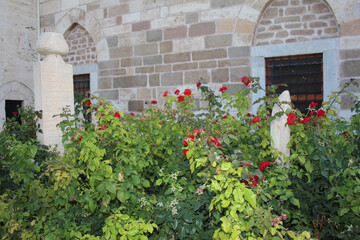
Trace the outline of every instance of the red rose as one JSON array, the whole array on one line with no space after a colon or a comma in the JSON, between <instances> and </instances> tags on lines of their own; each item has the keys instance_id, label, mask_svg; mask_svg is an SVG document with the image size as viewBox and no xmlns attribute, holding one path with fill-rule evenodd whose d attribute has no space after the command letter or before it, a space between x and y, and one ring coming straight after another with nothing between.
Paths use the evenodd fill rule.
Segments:
<instances>
[{"instance_id":1,"label":"red rose","mask_svg":"<svg viewBox=\"0 0 360 240\"><path fill-rule=\"evenodd\" d=\"M271 162L265 161L266 162L262 161L261 165L259 167L260 170L263 171L267 168L270 163Z\"/></svg>"},{"instance_id":2,"label":"red rose","mask_svg":"<svg viewBox=\"0 0 360 240\"><path fill-rule=\"evenodd\" d=\"M244 182L246 185L250 185L249 184L247 180L244 180Z\"/></svg>"},{"instance_id":3,"label":"red rose","mask_svg":"<svg viewBox=\"0 0 360 240\"><path fill-rule=\"evenodd\" d=\"M321 117L325 115L325 111L324 111L321 109L317 111L317 115L320 117Z\"/></svg>"},{"instance_id":4,"label":"red rose","mask_svg":"<svg viewBox=\"0 0 360 240\"><path fill-rule=\"evenodd\" d=\"M295 120L298 120L294 114L293 113L289 113L288 115L287 113L287 118L288 116L287 120L288 124L295 124Z\"/></svg>"},{"instance_id":5,"label":"red rose","mask_svg":"<svg viewBox=\"0 0 360 240\"><path fill-rule=\"evenodd\" d=\"M259 117L255 117L252 121L252 123L256 123L260 121L260 118Z\"/></svg>"},{"instance_id":6,"label":"red rose","mask_svg":"<svg viewBox=\"0 0 360 240\"><path fill-rule=\"evenodd\" d=\"M76 200L74 196L73 195L72 199L74 202Z\"/></svg>"},{"instance_id":7,"label":"red rose","mask_svg":"<svg viewBox=\"0 0 360 240\"><path fill-rule=\"evenodd\" d=\"M199 134L200 131L198 130L194 130L194 134L197 135L195 134Z\"/></svg>"},{"instance_id":8,"label":"red rose","mask_svg":"<svg viewBox=\"0 0 360 240\"><path fill-rule=\"evenodd\" d=\"M250 113L246 113L248 114L246 115L250 117L252 115Z\"/></svg>"},{"instance_id":9,"label":"red rose","mask_svg":"<svg viewBox=\"0 0 360 240\"><path fill-rule=\"evenodd\" d=\"M222 86L219 90L219 92L224 93L225 90L226 92L227 88L225 85L223 88Z\"/></svg>"},{"instance_id":10,"label":"red rose","mask_svg":"<svg viewBox=\"0 0 360 240\"><path fill-rule=\"evenodd\" d=\"M177 98L179 102L183 102L184 100L184 96L178 96Z\"/></svg>"},{"instance_id":11,"label":"red rose","mask_svg":"<svg viewBox=\"0 0 360 240\"><path fill-rule=\"evenodd\" d=\"M174 94L178 95L180 92L180 90L178 89L176 90L175 90Z\"/></svg>"},{"instance_id":12,"label":"red rose","mask_svg":"<svg viewBox=\"0 0 360 240\"><path fill-rule=\"evenodd\" d=\"M184 138L186 139L183 139L182 143L184 143L182 144L186 146L187 144L188 146L187 139L191 139L191 141L194 141L194 137L195 139L194 135L188 135L188 136Z\"/></svg>"},{"instance_id":13,"label":"red rose","mask_svg":"<svg viewBox=\"0 0 360 240\"><path fill-rule=\"evenodd\" d=\"M311 119L311 117L305 117L304 119L299 122L302 123L307 124Z\"/></svg>"},{"instance_id":14,"label":"red rose","mask_svg":"<svg viewBox=\"0 0 360 240\"><path fill-rule=\"evenodd\" d=\"M243 76L245 77L242 77L242 81L245 85L247 88L249 86L251 82L250 78L247 77L247 76Z\"/></svg>"},{"instance_id":15,"label":"red rose","mask_svg":"<svg viewBox=\"0 0 360 240\"><path fill-rule=\"evenodd\" d=\"M120 115L118 111L117 111L114 116L114 117L119 118L120 118Z\"/></svg>"},{"instance_id":16,"label":"red rose","mask_svg":"<svg viewBox=\"0 0 360 240\"><path fill-rule=\"evenodd\" d=\"M187 156L186 155L189 150L190 149L185 149L183 152L183 156Z\"/></svg>"},{"instance_id":17,"label":"red rose","mask_svg":"<svg viewBox=\"0 0 360 240\"><path fill-rule=\"evenodd\" d=\"M215 137L214 136L212 142L216 145L214 146L222 147L222 144L217 141L219 140Z\"/></svg>"},{"instance_id":18,"label":"red rose","mask_svg":"<svg viewBox=\"0 0 360 240\"><path fill-rule=\"evenodd\" d=\"M99 130L103 130L107 129L107 126L105 125L101 125L99 128Z\"/></svg>"},{"instance_id":19,"label":"red rose","mask_svg":"<svg viewBox=\"0 0 360 240\"><path fill-rule=\"evenodd\" d=\"M166 97L168 93L168 91L165 91L163 95L163 97Z\"/></svg>"},{"instance_id":20,"label":"red rose","mask_svg":"<svg viewBox=\"0 0 360 240\"><path fill-rule=\"evenodd\" d=\"M89 101L85 104L88 106L92 105L91 104L91 101Z\"/></svg>"},{"instance_id":21,"label":"red rose","mask_svg":"<svg viewBox=\"0 0 360 240\"><path fill-rule=\"evenodd\" d=\"M135 114L134 113L130 113L130 116L135 116Z\"/></svg>"},{"instance_id":22,"label":"red rose","mask_svg":"<svg viewBox=\"0 0 360 240\"><path fill-rule=\"evenodd\" d=\"M197 87L198 89L201 85L200 81L199 83L198 81L196 85Z\"/></svg>"},{"instance_id":23,"label":"red rose","mask_svg":"<svg viewBox=\"0 0 360 240\"><path fill-rule=\"evenodd\" d=\"M19 113L17 112L13 112L13 115L17 115Z\"/></svg>"},{"instance_id":24,"label":"red rose","mask_svg":"<svg viewBox=\"0 0 360 240\"><path fill-rule=\"evenodd\" d=\"M191 90L189 89L185 89L184 94L185 95L190 96L191 94Z\"/></svg>"},{"instance_id":25,"label":"red rose","mask_svg":"<svg viewBox=\"0 0 360 240\"><path fill-rule=\"evenodd\" d=\"M226 119L227 117L225 114L222 119Z\"/></svg>"},{"instance_id":26,"label":"red rose","mask_svg":"<svg viewBox=\"0 0 360 240\"><path fill-rule=\"evenodd\" d=\"M81 135L79 138L79 142L82 140Z\"/></svg>"},{"instance_id":27,"label":"red rose","mask_svg":"<svg viewBox=\"0 0 360 240\"><path fill-rule=\"evenodd\" d=\"M152 104L157 104L157 101L156 100L152 100L151 103Z\"/></svg>"},{"instance_id":28,"label":"red rose","mask_svg":"<svg viewBox=\"0 0 360 240\"><path fill-rule=\"evenodd\" d=\"M256 180L252 182L252 186L254 187L258 184L258 180L257 182Z\"/></svg>"},{"instance_id":29,"label":"red rose","mask_svg":"<svg viewBox=\"0 0 360 240\"><path fill-rule=\"evenodd\" d=\"M311 108L313 108L317 106L318 104L319 103L311 102L310 105Z\"/></svg>"}]
</instances>

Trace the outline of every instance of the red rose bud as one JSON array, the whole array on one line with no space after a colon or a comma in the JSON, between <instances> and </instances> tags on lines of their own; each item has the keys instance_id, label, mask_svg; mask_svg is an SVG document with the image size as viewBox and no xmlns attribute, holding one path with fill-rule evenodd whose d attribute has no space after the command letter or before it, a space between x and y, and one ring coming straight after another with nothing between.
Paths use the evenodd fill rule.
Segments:
<instances>
[{"instance_id":1,"label":"red rose bud","mask_svg":"<svg viewBox=\"0 0 360 240\"><path fill-rule=\"evenodd\" d=\"M198 81L196 85L197 87L198 89L201 85L200 81L199 83Z\"/></svg>"},{"instance_id":2,"label":"red rose bud","mask_svg":"<svg viewBox=\"0 0 360 240\"><path fill-rule=\"evenodd\" d=\"M174 94L178 95L180 92L180 90L178 89L176 90L175 90Z\"/></svg>"},{"instance_id":3,"label":"red rose bud","mask_svg":"<svg viewBox=\"0 0 360 240\"><path fill-rule=\"evenodd\" d=\"M222 86L219 90L219 92L224 93L227 89L227 87L225 85L223 88Z\"/></svg>"},{"instance_id":4,"label":"red rose bud","mask_svg":"<svg viewBox=\"0 0 360 240\"><path fill-rule=\"evenodd\" d=\"M157 101L156 100L152 100L151 103L152 104L157 104Z\"/></svg>"},{"instance_id":5,"label":"red rose bud","mask_svg":"<svg viewBox=\"0 0 360 240\"><path fill-rule=\"evenodd\" d=\"M165 91L163 95L163 97L166 97L168 93L168 91Z\"/></svg>"},{"instance_id":6,"label":"red rose bud","mask_svg":"<svg viewBox=\"0 0 360 240\"><path fill-rule=\"evenodd\" d=\"M114 117L119 118L120 118L120 113L117 111L114 116Z\"/></svg>"},{"instance_id":7,"label":"red rose bud","mask_svg":"<svg viewBox=\"0 0 360 240\"><path fill-rule=\"evenodd\" d=\"M92 105L91 104L91 101L89 101L85 104L88 106Z\"/></svg>"}]
</instances>

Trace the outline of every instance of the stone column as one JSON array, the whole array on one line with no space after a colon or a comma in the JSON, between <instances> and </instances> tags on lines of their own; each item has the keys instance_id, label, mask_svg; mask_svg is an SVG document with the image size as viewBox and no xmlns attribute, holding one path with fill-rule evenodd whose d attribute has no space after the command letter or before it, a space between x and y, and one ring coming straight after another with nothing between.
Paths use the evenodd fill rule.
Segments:
<instances>
[{"instance_id":1,"label":"stone column","mask_svg":"<svg viewBox=\"0 0 360 240\"><path fill-rule=\"evenodd\" d=\"M282 153L286 156L290 156L290 150L287 146L290 140L290 129L288 125L286 125L287 121L287 115L283 114L281 117L277 117L271 124L270 132L273 140L273 145L278 151ZM290 104L291 100L289 90L285 90L279 97L280 105L275 104L272 111L272 116L279 112L284 112L288 109L291 108ZM281 156L276 159L277 165L284 167L289 167L289 163L285 164L284 161L283 156Z\"/></svg>"},{"instance_id":2,"label":"stone column","mask_svg":"<svg viewBox=\"0 0 360 240\"><path fill-rule=\"evenodd\" d=\"M54 146L57 145L60 152L63 153L62 134L60 129L57 125L61 121L60 117L53 117L61 113L63 108L68 107L73 114L74 110L73 77L73 71L72 66L64 62L61 56L68 53L69 48L62 34L52 32L48 32L41 35L37 43L37 51L44 57L43 61L34 63L34 83L35 105L35 110L42 110L42 118L40 121L40 125L43 133L38 133L38 139L46 145Z\"/></svg>"}]
</instances>

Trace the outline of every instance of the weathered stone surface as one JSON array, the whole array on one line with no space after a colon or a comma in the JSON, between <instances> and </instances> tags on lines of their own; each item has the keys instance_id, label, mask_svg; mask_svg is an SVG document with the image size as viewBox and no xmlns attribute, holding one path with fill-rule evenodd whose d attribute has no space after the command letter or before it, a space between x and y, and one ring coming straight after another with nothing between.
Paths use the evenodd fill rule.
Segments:
<instances>
[{"instance_id":1,"label":"weathered stone surface","mask_svg":"<svg viewBox=\"0 0 360 240\"><path fill-rule=\"evenodd\" d=\"M187 13L185 17L186 24L190 24L197 23L199 21L198 16L198 14L196 13Z\"/></svg>"},{"instance_id":2,"label":"weathered stone surface","mask_svg":"<svg viewBox=\"0 0 360 240\"><path fill-rule=\"evenodd\" d=\"M300 22L300 16L291 16L287 17L283 17L277 18L275 19L275 23L293 22Z\"/></svg>"},{"instance_id":3,"label":"weathered stone surface","mask_svg":"<svg viewBox=\"0 0 360 240\"><path fill-rule=\"evenodd\" d=\"M110 77L101 77L103 78L99 78L98 84L98 88L101 89L108 89L112 88L112 78Z\"/></svg>"},{"instance_id":4,"label":"weathered stone surface","mask_svg":"<svg viewBox=\"0 0 360 240\"><path fill-rule=\"evenodd\" d=\"M360 61L359 59L357 60L351 60L342 62L340 66L340 76L343 77L360 77Z\"/></svg>"},{"instance_id":5,"label":"weathered stone surface","mask_svg":"<svg viewBox=\"0 0 360 240\"><path fill-rule=\"evenodd\" d=\"M276 0L272 2L272 6L288 6L289 4L289 0Z\"/></svg>"},{"instance_id":6,"label":"weathered stone surface","mask_svg":"<svg viewBox=\"0 0 360 240\"><path fill-rule=\"evenodd\" d=\"M328 24L326 22L322 22L318 21L316 22L310 22L309 25L310 28L314 28L327 27Z\"/></svg>"},{"instance_id":7,"label":"weathered stone surface","mask_svg":"<svg viewBox=\"0 0 360 240\"><path fill-rule=\"evenodd\" d=\"M233 59L219 60L218 63L218 67L221 68L225 67L240 66L248 66L250 65L249 60L248 58L242 58L238 59Z\"/></svg>"},{"instance_id":8,"label":"weathered stone surface","mask_svg":"<svg viewBox=\"0 0 360 240\"><path fill-rule=\"evenodd\" d=\"M145 75L132 75L134 76L129 76L117 77L113 79L113 88L127 88L142 87L146 87L147 85L147 76Z\"/></svg>"},{"instance_id":9,"label":"weathered stone surface","mask_svg":"<svg viewBox=\"0 0 360 240\"><path fill-rule=\"evenodd\" d=\"M136 67L135 70L136 73L154 73L154 66L148 66L144 67Z\"/></svg>"},{"instance_id":10,"label":"weathered stone surface","mask_svg":"<svg viewBox=\"0 0 360 240\"><path fill-rule=\"evenodd\" d=\"M250 34L252 35L254 31L256 24L256 23L241 19L238 19L236 23L236 27L235 32L237 33L246 34Z\"/></svg>"},{"instance_id":11,"label":"weathered stone surface","mask_svg":"<svg viewBox=\"0 0 360 240\"><path fill-rule=\"evenodd\" d=\"M55 15L51 14L43 16L41 16L40 21L41 28L42 27L52 26L55 25Z\"/></svg>"},{"instance_id":12,"label":"weathered stone surface","mask_svg":"<svg viewBox=\"0 0 360 240\"><path fill-rule=\"evenodd\" d=\"M132 26L132 30L133 32L146 30L150 29L150 22L148 21L143 21L141 22L133 23Z\"/></svg>"},{"instance_id":13,"label":"weathered stone surface","mask_svg":"<svg viewBox=\"0 0 360 240\"><path fill-rule=\"evenodd\" d=\"M204 62L199 62L199 67L200 69L205 68L215 68L217 65L216 61L208 61Z\"/></svg>"},{"instance_id":14,"label":"weathered stone surface","mask_svg":"<svg viewBox=\"0 0 360 240\"><path fill-rule=\"evenodd\" d=\"M231 95L233 95L242 89L245 88L245 85L241 83L242 84L226 84L222 85L227 87L227 88L226 92L230 94Z\"/></svg>"},{"instance_id":15,"label":"weathered stone surface","mask_svg":"<svg viewBox=\"0 0 360 240\"><path fill-rule=\"evenodd\" d=\"M348 49L346 50L342 50L340 51L340 55L341 59L360 59L360 49Z\"/></svg>"},{"instance_id":16,"label":"weathered stone surface","mask_svg":"<svg viewBox=\"0 0 360 240\"><path fill-rule=\"evenodd\" d=\"M302 14L306 12L306 8L304 6L300 6L298 7L290 7L285 10L285 14L286 16L293 15L297 15Z\"/></svg>"},{"instance_id":17,"label":"weathered stone surface","mask_svg":"<svg viewBox=\"0 0 360 240\"><path fill-rule=\"evenodd\" d=\"M137 89L137 99L148 99L148 100L152 98L152 89L146 88L141 88Z\"/></svg>"},{"instance_id":18,"label":"weathered stone surface","mask_svg":"<svg viewBox=\"0 0 360 240\"><path fill-rule=\"evenodd\" d=\"M148 42L152 42L161 41L162 39L162 30L150 30L152 31L147 31L146 36L146 41Z\"/></svg>"},{"instance_id":19,"label":"weathered stone surface","mask_svg":"<svg viewBox=\"0 0 360 240\"><path fill-rule=\"evenodd\" d=\"M213 34L215 33L215 23L213 22L209 22L207 23L200 23L191 25L189 29L189 37L193 37L197 36Z\"/></svg>"},{"instance_id":20,"label":"weathered stone surface","mask_svg":"<svg viewBox=\"0 0 360 240\"><path fill-rule=\"evenodd\" d=\"M45 60L46 62L47 56L54 55L64 55L68 53L69 51L69 47L62 34L54 32L46 32L42 34L37 42L36 47L37 52L44 56L45 56L44 62Z\"/></svg>"},{"instance_id":21,"label":"weathered stone surface","mask_svg":"<svg viewBox=\"0 0 360 240\"><path fill-rule=\"evenodd\" d=\"M133 112L140 112L144 110L144 101L142 100L130 100L128 103L128 111Z\"/></svg>"},{"instance_id":22,"label":"weathered stone surface","mask_svg":"<svg viewBox=\"0 0 360 240\"><path fill-rule=\"evenodd\" d=\"M132 50L133 52L132 47L120 47L116 48L112 48L110 51L110 58L118 58L129 57L133 55Z\"/></svg>"},{"instance_id":23,"label":"weathered stone surface","mask_svg":"<svg viewBox=\"0 0 360 240\"><path fill-rule=\"evenodd\" d=\"M208 48L215 48L231 46L232 42L232 34L223 34L225 35L220 35L206 36L205 39L205 47Z\"/></svg>"},{"instance_id":24,"label":"weathered stone surface","mask_svg":"<svg viewBox=\"0 0 360 240\"><path fill-rule=\"evenodd\" d=\"M118 100L119 96L119 94L118 90L100 90L99 92L99 96L102 97L103 97L110 100Z\"/></svg>"},{"instance_id":25,"label":"weathered stone surface","mask_svg":"<svg viewBox=\"0 0 360 240\"><path fill-rule=\"evenodd\" d=\"M190 53L179 53L177 54L172 54L164 55L164 63L170 63L179 62L183 62L190 61Z\"/></svg>"},{"instance_id":26,"label":"weathered stone surface","mask_svg":"<svg viewBox=\"0 0 360 240\"><path fill-rule=\"evenodd\" d=\"M246 46L244 47L231 47L228 49L229 57L231 58L248 57L250 56L250 47Z\"/></svg>"},{"instance_id":27,"label":"weathered stone surface","mask_svg":"<svg viewBox=\"0 0 360 240\"><path fill-rule=\"evenodd\" d=\"M158 74L150 74L149 77L149 85L152 86L160 86L160 75Z\"/></svg>"},{"instance_id":28,"label":"weathered stone surface","mask_svg":"<svg viewBox=\"0 0 360 240\"><path fill-rule=\"evenodd\" d=\"M137 58L126 58L121 60L121 65L122 67L137 66L141 66L142 62L141 58L139 57L135 57Z\"/></svg>"},{"instance_id":29,"label":"weathered stone surface","mask_svg":"<svg viewBox=\"0 0 360 240\"><path fill-rule=\"evenodd\" d=\"M221 20L216 23L216 33L220 34L225 33L232 33L234 31L236 20L234 19L229 19L225 20Z\"/></svg>"},{"instance_id":30,"label":"weathered stone surface","mask_svg":"<svg viewBox=\"0 0 360 240\"><path fill-rule=\"evenodd\" d=\"M162 55L156 55L154 56L149 56L143 57L143 65L151 65L162 64Z\"/></svg>"},{"instance_id":31,"label":"weathered stone surface","mask_svg":"<svg viewBox=\"0 0 360 240\"><path fill-rule=\"evenodd\" d=\"M206 70L200 70L198 71L193 71L185 72L185 84L195 84L201 79L209 80L210 79L210 75L208 71Z\"/></svg>"},{"instance_id":32,"label":"weathered stone surface","mask_svg":"<svg viewBox=\"0 0 360 240\"><path fill-rule=\"evenodd\" d=\"M180 71L192 69L197 69L198 67L198 63L196 62L192 63L188 63L176 64L173 65L173 71Z\"/></svg>"},{"instance_id":33,"label":"weathered stone surface","mask_svg":"<svg viewBox=\"0 0 360 240\"><path fill-rule=\"evenodd\" d=\"M322 3L318 3L320 4L316 4L312 6L312 12L317 13L326 13L330 12L330 10L329 8L326 4Z\"/></svg>"},{"instance_id":34,"label":"weathered stone surface","mask_svg":"<svg viewBox=\"0 0 360 240\"><path fill-rule=\"evenodd\" d=\"M134 46L134 55L137 56L153 55L158 53L158 44L156 43L151 43L149 44L145 44Z\"/></svg>"},{"instance_id":35,"label":"weathered stone surface","mask_svg":"<svg viewBox=\"0 0 360 240\"><path fill-rule=\"evenodd\" d=\"M248 67L237 67L235 68L231 68L230 71L230 76L231 82L241 82L242 80L241 78L245 76L249 76L250 72L250 68Z\"/></svg>"},{"instance_id":36,"label":"weathered stone surface","mask_svg":"<svg viewBox=\"0 0 360 240\"><path fill-rule=\"evenodd\" d=\"M273 19L277 17L278 17L278 9L276 8L267 8L264 12L262 16L262 19Z\"/></svg>"},{"instance_id":37,"label":"weathered stone surface","mask_svg":"<svg viewBox=\"0 0 360 240\"><path fill-rule=\"evenodd\" d=\"M289 33L288 35L288 31L279 31L281 32L277 32L276 37L277 38L283 38L288 37Z\"/></svg>"},{"instance_id":38,"label":"weathered stone surface","mask_svg":"<svg viewBox=\"0 0 360 240\"><path fill-rule=\"evenodd\" d=\"M107 76L113 76L124 75L126 74L126 70L121 68L117 68L119 69L107 69L100 71L100 74L99 72L100 77Z\"/></svg>"},{"instance_id":39,"label":"weathered stone surface","mask_svg":"<svg viewBox=\"0 0 360 240\"><path fill-rule=\"evenodd\" d=\"M360 27L359 29L360 23L360 19L356 19L358 20L355 20L340 24L341 34L341 36L359 36L360 34Z\"/></svg>"},{"instance_id":40,"label":"weathered stone surface","mask_svg":"<svg viewBox=\"0 0 360 240\"><path fill-rule=\"evenodd\" d=\"M108 61L104 61L98 62L98 66L100 70L103 69L118 68L119 66L119 60L110 60Z\"/></svg>"},{"instance_id":41,"label":"weathered stone surface","mask_svg":"<svg viewBox=\"0 0 360 240\"><path fill-rule=\"evenodd\" d=\"M167 40L182 38L185 38L187 35L187 27L185 26L179 26L181 27L169 28L164 30L164 39Z\"/></svg>"},{"instance_id":42,"label":"weathered stone surface","mask_svg":"<svg viewBox=\"0 0 360 240\"><path fill-rule=\"evenodd\" d=\"M215 69L211 71L211 75L212 81L213 83L217 83L228 82L229 80L229 69L227 68L223 68L225 69Z\"/></svg>"},{"instance_id":43,"label":"weathered stone surface","mask_svg":"<svg viewBox=\"0 0 360 240\"><path fill-rule=\"evenodd\" d=\"M193 52L192 55L193 60L199 60L216 59L223 58L227 57L227 54L226 49L221 48L221 49L208 50L198 51Z\"/></svg>"},{"instance_id":44,"label":"weathered stone surface","mask_svg":"<svg viewBox=\"0 0 360 240\"><path fill-rule=\"evenodd\" d=\"M129 5L127 4L121 4L123 5L114 6L110 7L109 10L109 17L111 17L125 14L129 13Z\"/></svg>"},{"instance_id":45,"label":"weathered stone surface","mask_svg":"<svg viewBox=\"0 0 360 240\"><path fill-rule=\"evenodd\" d=\"M171 65L159 65L155 67L155 72L171 72Z\"/></svg>"},{"instance_id":46,"label":"weathered stone surface","mask_svg":"<svg viewBox=\"0 0 360 240\"><path fill-rule=\"evenodd\" d=\"M108 37L106 38L108 45L108 47L113 48L113 47L117 47L118 45L118 36L110 36L112 37Z\"/></svg>"},{"instance_id":47,"label":"weathered stone surface","mask_svg":"<svg viewBox=\"0 0 360 240\"><path fill-rule=\"evenodd\" d=\"M306 29L302 30L291 30L290 33L292 35L312 35L314 34L314 30L310 29L306 30Z\"/></svg>"},{"instance_id":48,"label":"weathered stone surface","mask_svg":"<svg viewBox=\"0 0 360 240\"><path fill-rule=\"evenodd\" d=\"M216 8L231 7L231 6L243 4L246 1L244 0L220 0L222 1L218 0L211 0L211 6L212 8Z\"/></svg>"},{"instance_id":49,"label":"weathered stone surface","mask_svg":"<svg viewBox=\"0 0 360 240\"><path fill-rule=\"evenodd\" d=\"M204 45L204 38L202 37L192 37L194 38L190 38L178 39L173 41L173 51L176 52L183 52L197 50L202 49Z\"/></svg>"},{"instance_id":50,"label":"weathered stone surface","mask_svg":"<svg viewBox=\"0 0 360 240\"><path fill-rule=\"evenodd\" d=\"M160 45L160 53L168 53L173 51L173 43L172 41L169 41L165 42L161 42Z\"/></svg>"},{"instance_id":51,"label":"weathered stone surface","mask_svg":"<svg viewBox=\"0 0 360 240\"><path fill-rule=\"evenodd\" d=\"M161 86L167 86L182 85L183 83L183 73L181 72L175 72L173 73L167 73L161 74Z\"/></svg>"}]
</instances>

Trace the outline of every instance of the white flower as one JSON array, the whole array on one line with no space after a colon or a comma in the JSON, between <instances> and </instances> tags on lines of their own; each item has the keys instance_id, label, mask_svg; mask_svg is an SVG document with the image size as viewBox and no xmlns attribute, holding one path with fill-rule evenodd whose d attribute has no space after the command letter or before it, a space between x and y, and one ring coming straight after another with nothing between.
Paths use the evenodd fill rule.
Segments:
<instances>
[{"instance_id":1,"label":"white flower","mask_svg":"<svg viewBox=\"0 0 360 240\"><path fill-rule=\"evenodd\" d=\"M181 192L183 189L182 187L178 187L178 188Z\"/></svg>"},{"instance_id":2,"label":"white flower","mask_svg":"<svg viewBox=\"0 0 360 240\"><path fill-rule=\"evenodd\" d=\"M173 207L171 213L172 211L172 215L178 214L176 207Z\"/></svg>"},{"instance_id":3,"label":"white flower","mask_svg":"<svg viewBox=\"0 0 360 240\"><path fill-rule=\"evenodd\" d=\"M346 230L350 232L351 230L352 232L353 227L352 224L349 226L345 226L349 229Z\"/></svg>"},{"instance_id":4,"label":"white flower","mask_svg":"<svg viewBox=\"0 0 360 240\"><path fill-rule=\"evenodd\" d=\"M177 188L175 186L170 189L172 190L170 191L175 192Z\"/></svg>"},{"instance_id":5,"label":"white flower","mask_svg":"<svg viewBox=\"0 0 360 240\"><path fill-rule=\"evenodd\" d=\"M163 203L162 202L158 202L156 205L156 206L161 207L163 207Z\"/></svg>"},{"instance_id":6,"label":"white flower","mask_svg":"<svg viewBox=\"0 0 360 240\"><path fill-rule=\"evenodd\" d=\"M198 188L196 193L199 195L202 195L203 193L203 188L199 187L201 188Z\"/></svg>"},{"instance_id":7,"label":"white flower","mask_svg":"<svg viewBox=\"0 0 360 240\"><path fill-rule=\"evenodd\" d=\"M141 203L141 207L145 206L146 202L147 201L142 201Z\"/></svg>"},{"instance_id":8,"label":"white flower","mask_svg":"<svg viewBox=\"0 0 360 240\"><path fill-rule=\"evenodd\" d=\"M143 202L146 201L145 197L140 198L138 200L139 202Z\"/></svg>"},{"instance_id":9,"label":"white flower","mask_svg":"<svg viewBox=\"0 0 360 240\"><path fill-rule=\"evenodd\" d=\"M178 204L177 199L176 201L176 197L175 199L171 201L170 206L171 207L173 207Z\"/></svg>"},{"instance_id":10,"label":"white flower","mask_svg":"<svg viewBox=\"0 0 360 240\"><path fill-rule=\"evenodd\" d=\"M172 178L176 180L177 180L177 173L173 173L169 176Z\"/></svg>"},{"instance_id":11,"label":"white flower","mask_svg":"<svg viewBox=\"0 0 360 240\"><path fill-rule=\"evenodd\" d=\"M162 168L158 171L161 173L163 172L164 168Z\"/></svg>"}]
</instances>

